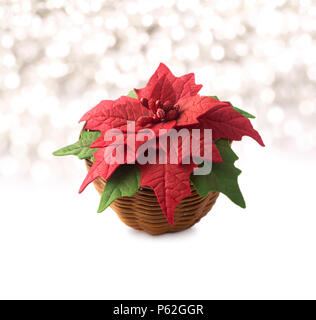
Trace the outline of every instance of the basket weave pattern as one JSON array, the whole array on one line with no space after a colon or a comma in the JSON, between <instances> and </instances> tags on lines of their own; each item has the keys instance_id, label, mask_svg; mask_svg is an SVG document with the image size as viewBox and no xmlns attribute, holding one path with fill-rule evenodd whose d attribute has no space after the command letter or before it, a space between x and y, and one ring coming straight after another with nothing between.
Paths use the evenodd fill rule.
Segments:
<instances>
[{"instance_id":1,"label":"basket weave pattern","mask_svg":"<svg viewBox=\"0 0 316 320\"><path fill-rule=\"evenodd\" d=\"M172 226L169 224L160 207L154 192L152 189L146 188L141 188L131 197L123 197L114 201L110 206L117 214L122 221L127 225L137 230L143 230L150 234L155 235L164 234L162 233L180 231L191 227L209 212L215 203L219 193L217 192L210 192L207 197L203 198L198 195L194 187L191 186L192 195L180 201L175 211L174 218L174 225ZM102 178L98 178L94 181L94 185L100 195L103 193L106 181ZM86 166L89 172L92 165L92 161L86 160Z\"/></svg>"}]
</instances>

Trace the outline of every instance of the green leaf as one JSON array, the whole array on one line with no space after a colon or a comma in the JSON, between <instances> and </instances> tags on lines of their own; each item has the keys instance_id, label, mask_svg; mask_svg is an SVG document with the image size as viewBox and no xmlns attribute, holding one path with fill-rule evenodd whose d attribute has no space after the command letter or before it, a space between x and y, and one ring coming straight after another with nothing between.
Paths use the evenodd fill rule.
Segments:
<instances>
[{"instance_id":1,"label":"green leaf","mask_svg":"<svg viewBox=\"0 0 316 320\"><path fill-rule=\"evenodd\" d=\"M234 109L245 117L248 118L252 118L252 119L256 118L255 116L243 110L233 106L232 104L232 106ZM213 98L217 100L218 100L220 99L216 96L210 96Z\"/></svg>"},{"instance_id":2,"label":"green leaf","mask_svg":"<svg viewBox=\"0 0 316 320\"><path fill-rule=\"evenodd\" d=\"M83 131L81 134L79 141L73 144L60 149L54 152L53 155L57 156L76 155L77 155L79 159L88 159L92 157L94 153L99 149L95 148L89 148L92 143L98 138L102 135L99 131Z\"/></svg>"},{"instance_id":3,"label":"green leaf","mask_svg":"<svg viewBox=\"0 0 316 320\"><path fill-rule=\"evenodd\" d=\"M101 197L99 206L98 213L100 213L106 209L112 202L119 198L124 197L130 197L134 195L138 190L140 186L141 175L140 170L137 166L133 165L121 165L113 174L106 183L103 193Z\"/></svg>"},{"instance_id":4,"label":"green leaf","mask_svg":"<svg viewBox=\"0 0 316 320\"><path fill-rule=\"evenodd\" d=\"M253 115L247 112L236 107L232 106L235 110L244 116L244 117L249 118L255 119L256 117Z\"/></svg>"},{"instance_id":5,"label":"green leaf","mask_svg":"<svg viewBox=\"0 0 316 320\"><path fill-rule=\"evenodd\" d=\"M94 163L96 159L95 158L93 155L90 159L91 162Z\"/></svg>"},{"instance_id":6,"label":"green leaf","mask_svg":"<svg viewBox=\"0 0 316 320\"><path fill-rule=\"evenodd\" d=\"M241 172L242 171L234 166L234 162L239 159L235 153L234 153L229 144L228 140L221 139L214 142L219 150L222 157L223 162L219 163L212 163L212 170L210 174L206 175L191 175L191 180L197 191L202 197L206 197L208 193L212 191L220 192L226 195L232 201L236 204L245 209L246 205L240 190L237 179Z\"/></svg>"},{"instance_id":7,"label":"green leaf","mask_svg":"<svg viewBox=\"0 0 316 320\"><path fill-rule=\"evenodd\" d=\"M131 90L128 94L127 96L133 98L137 99L137 95L135 91L133 90Z\"/></svg>"}]
</instances>

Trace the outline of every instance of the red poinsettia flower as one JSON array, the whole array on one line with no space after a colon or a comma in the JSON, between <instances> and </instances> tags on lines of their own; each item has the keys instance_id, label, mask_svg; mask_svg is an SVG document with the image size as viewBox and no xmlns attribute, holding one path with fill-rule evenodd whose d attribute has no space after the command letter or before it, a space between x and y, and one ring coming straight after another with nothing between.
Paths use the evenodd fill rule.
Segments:
<instances>
[{"instance_id":1,"label":"red poinsettia flower","mask_svg":"<svg viewBox=\"0 0 316 320\"><path fill-rule=\"evenodd\" d=\"M158 137L162 128L167 130L186 128L190 129L190 140L194 139L191 133L193 128L212 129L213 141L208 142L212 144L212 156L204 154L203 159L221 163L221 156L215 145L214 140L222 138L232 140L240 140L245 135L251 137L263 146L263 142L258 132L254 130L249 120L234 109L229 102L219 101L211 97L197 95L202 86L195 84L195 78L193 73L188 74L181 77L175 77L164 64L160 64L157 70L143 89L135 89L138 99L123 96L116 100L104 100L84 115L80 121L86 121L85 129L101 131L102 135L91 147L100 148L94 155L95 161L81 187L80 192L90 183L98 177L108 180L120 164L116 163L109 163L105 160L114 151L110 147L111 142L104 140L107 131L111 129L118 129L124 133L124 145L128 150L128 121L134 121L136 133L145 128L150 128ZM189 164L152 164L138 165L141 169L141 186L153 188L162 209L170 224L173 224L173 217L175 208L180 200L190 195L190 175L197 165L193 163ZM131 163L137 160L136 154L131 156L128 152L124 156L124 163ZM135 151L141 146L145 142L136 142ZM202 150L204 145L204 135L200 139ZM179 144L180 152L183 144Z\"/></svg>"}]
</instances>

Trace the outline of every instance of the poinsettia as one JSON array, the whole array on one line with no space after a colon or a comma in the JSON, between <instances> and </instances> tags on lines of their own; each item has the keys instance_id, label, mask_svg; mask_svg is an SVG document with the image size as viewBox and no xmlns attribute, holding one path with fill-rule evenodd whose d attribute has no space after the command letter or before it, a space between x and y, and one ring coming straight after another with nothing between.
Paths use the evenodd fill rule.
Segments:
<instances>
[{"instance_id":1,"label":"poinsettia","mask_svg":"<svg viewBox=\"0 0 316 320\"><path fill-rule=\"evenodd\" d=\"M83 191L87 185L100 176L107 181L101 200L99 211L103 210L116 199L123 196L130 196L137 191L139 187L148 187L154 190L162 210L171 225L173 224L174 211L180 201L191 194L191 180L199 193L204 196L211 191L219 191L224 193L239 205L244 206L244 202L237 200L231 194L237 190L224 186L231 183L235 186L239 172L234 166L235 159L229 145L223 146L221 141L239 141L244 136L249 136L264 147L262 139L249 120L253 116L233 106L229 102L221 101L215 96L202 96L198 94L202 86L195 83L195 77L193 73L178 77L174 76L168 68L162 62L144 88L132 90L128 96L122 96L116 100L103 100L83 116L80 121L85 122L85 132L99 132L89 147L93 149L94 162L79 191ZM161 140L173 130L179 131L184 128L189 130L189 135L176 145L165 145L163 149L168 159L167 163L145 164L140 163L137 152L150 142L153 149L162 148L156 139ZM215 167L215 175L207 175L200 178L192 174L198 167L198 162L194 161L196 154L193 145L198 145L201 152L198 156L201 161L212 162ZM131 131L129 125L133 121L135 134L142 134L148 138L134 142L135 147L131 149L130 135ZM108 132L114 129L123 135L119 142L108 139ZM114 148L116 153L122 153L122 163L111 161ZM178 152L180 163L174 164L170 162L170 157L173 152ZM193 133L195 129L202 129L201 134L198 138L200 143L194 143L197 138ZM229 172L228 168L234 168L238 171L231 170L232 175L228 177L220 173L225 170ZM203 129L212 129L212 139L205 135ZM182 153L185 140L188 140L190 148ZM154 136L148 136L144 133L144 129L150 129ZM189 158L191 163L182 163L183 158ZM219 177L223 177L223 181L213 182ZM128 170L131 174L120 174L124 171ZM211 146L212 153L207 152L210 148L206 146Z\"/></svg>"}]
</instances>

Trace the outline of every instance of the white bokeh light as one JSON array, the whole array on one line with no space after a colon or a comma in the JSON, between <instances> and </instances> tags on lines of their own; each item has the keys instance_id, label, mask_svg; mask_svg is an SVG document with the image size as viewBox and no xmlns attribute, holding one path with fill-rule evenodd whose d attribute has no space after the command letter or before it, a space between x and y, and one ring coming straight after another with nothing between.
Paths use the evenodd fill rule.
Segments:
<instances>
[{"instance_id":1,"label":"white bokeh light","mask_svg":"<svg viewBox=\"0 0 316 320\"><path fill-rule=\"evenodd\" d=\"M50 145L60 146L65 144L65 138L75 137L81 126L76 123L83 113L103 99L114 99L126 93L134 87L143 87L160 62L166 63L176 75L195 71L197 82L203 84L201 94L218 96L224 100L231 100L236 106L256 114L260 131L265 131L270 144L275 144L285 149L299 144L300 136L312 141L316 112L315 90L316 74L316 41L314 35L316 24L316 8L313 1L246 1L234 0L207 2L196 0L149 1L143 0L132 2L125 0L108 4L103 1L85 1L75 2L30 0L10 3L0 8L0 17L5 18L0 32L0 83L1 87L0 132L4 147L12 151L23 140L23 153L27 153L29 163L38 160L47 161L48 175L56 170L46 157ZM43 166L39 162L29 174L34 178ZM28 171L13 169L21 164L19 159L9 171L16 174ZM57 171L71 175L63 161ZM316 151L316 146L311 142L308 149ZM303 147L296 147L300 151L305 152Z\"/></svg>"}]
</instances>

